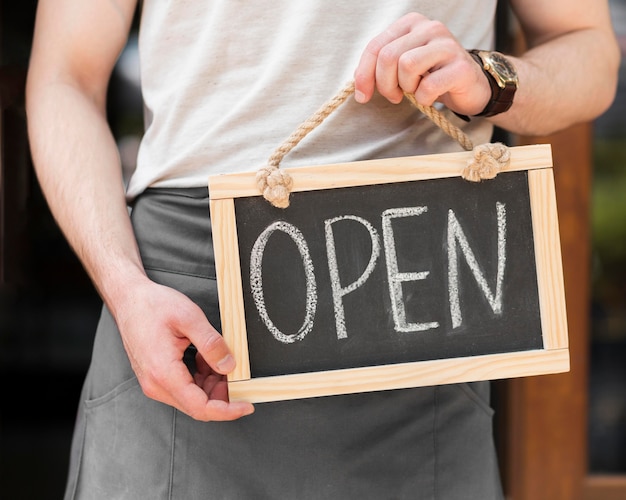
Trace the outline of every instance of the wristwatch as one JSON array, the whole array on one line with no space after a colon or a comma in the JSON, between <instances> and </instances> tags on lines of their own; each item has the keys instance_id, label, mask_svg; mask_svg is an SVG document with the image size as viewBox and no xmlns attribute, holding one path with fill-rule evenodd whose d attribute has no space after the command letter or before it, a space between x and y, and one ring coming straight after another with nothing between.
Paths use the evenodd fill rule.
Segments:
<instances>
[{"instance_id":1,"label":"wristwatch","mask_svg":"<svg viewBox=\"0 0 626 500\"><path fill-rule=\"evenodd\" d=\"M474 116L489 117L507 111L512 105L514 96L519 84L517 73L514 66L505 56L498 52L472 49L468 52L482 68L489 82L491 89L491 98L482 112Z\"/></svg>"}]
</instances>

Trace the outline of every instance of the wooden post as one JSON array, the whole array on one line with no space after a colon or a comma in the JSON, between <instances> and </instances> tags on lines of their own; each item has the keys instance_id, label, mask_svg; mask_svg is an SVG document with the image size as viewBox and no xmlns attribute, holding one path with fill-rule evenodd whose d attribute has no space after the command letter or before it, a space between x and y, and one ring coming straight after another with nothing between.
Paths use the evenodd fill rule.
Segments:
<instances>
[{"instance_id":1,"label":"wooden post","mask_svg":"<svg viewBox=\"0 0 626 500\"><path fill-rule=\"evenodd\" d=\"M532 377L507 381L503 390L497 392L504 395L503 407L505 415L503 461L503 474L507 498L514 500L574 500L582 498L583 484L587 471L587 397L590 273L590 230L589 223L591 172L591 124L581 124L557 134L543 138L520 138L520 143L552 143L564 273L565 291L570 340L571 371L566 374Z\"/></svg>"}]
</instances>

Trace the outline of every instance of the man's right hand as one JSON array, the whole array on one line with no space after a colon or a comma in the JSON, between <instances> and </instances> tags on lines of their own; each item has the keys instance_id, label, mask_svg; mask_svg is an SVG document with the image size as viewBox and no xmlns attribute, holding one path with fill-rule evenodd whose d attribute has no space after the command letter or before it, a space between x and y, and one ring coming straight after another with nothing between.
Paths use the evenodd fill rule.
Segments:
<instances>
[{"instance_id":1,"label":"man's right hand","mask_svg":"<svg viewBox=\"0 0 626 500\"><path fill-rule=\"evenodd\" d=\"M235 369L235 361L222 336L213 328L200 308L187 297L178 291L155 283L145 278L141 283L132 285L122 305L117 308L115 316L131 365L146 396L174 407L195 419L203 421L218 421L234 420L252 413L255 409L250 403L229 401L225 375ZM183 359L183 354L192 343L197 349L196 362L197 370L193 377Z\"/></svg>"}]
</instances>

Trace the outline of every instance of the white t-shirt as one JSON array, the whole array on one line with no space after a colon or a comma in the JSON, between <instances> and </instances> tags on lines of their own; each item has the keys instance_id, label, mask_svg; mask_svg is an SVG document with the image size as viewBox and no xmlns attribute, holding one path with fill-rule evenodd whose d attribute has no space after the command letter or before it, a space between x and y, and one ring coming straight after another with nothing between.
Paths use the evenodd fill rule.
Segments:
<instances>
[{"instance_id":1,"label":"white t-shirt","mask_svg":"<svg viewBox=\"0 0 626 500\"><path fill-rule=\"evenodd\" d=\"M364 0L357 2L346 0L269 0L252 2L241 0L144 0L139 41L140 63L146 127L139 153L137 167L128 187L129 200L148 187L206 187L209 175L230 172L255 171L264 165L271 154L293 131L350 80L366 43L403 15L413 10L443 22L466 48L490 48L493 44L496 0L398 0L394 1ZM351 98L285 157L281 165L287 167L322 164L460 150L460 146L436 127L407 101L394 106L378 95L369 103L362 106ZM489 142L492 128L485 120L473 120L469 125L459 120L454 123L462 126L475 143Z\"/></svg>"}]
</instances>

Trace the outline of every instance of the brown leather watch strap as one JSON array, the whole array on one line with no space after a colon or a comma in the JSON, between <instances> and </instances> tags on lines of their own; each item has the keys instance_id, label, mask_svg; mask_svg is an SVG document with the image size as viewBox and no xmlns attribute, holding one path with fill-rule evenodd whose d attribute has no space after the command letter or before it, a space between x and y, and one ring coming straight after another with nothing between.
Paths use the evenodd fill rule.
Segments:
<instances>
[{"instance_id":1,"label":"brown leather watch strap","mask_svg":"<svg viewBox=\"0 0 626 500\"><path fill-rule=\"evenodd\" d=\"M510 108L513 102L513 97L517 89L514 84L507 84L503 89L499 86L494 76L484 69L483 61L475 51L469 51L470 54L481 68L487 77L491 90L491 98L484 109L475 116L482 117L490 117L506 111Z\"/></svg>"}]
</instances>

